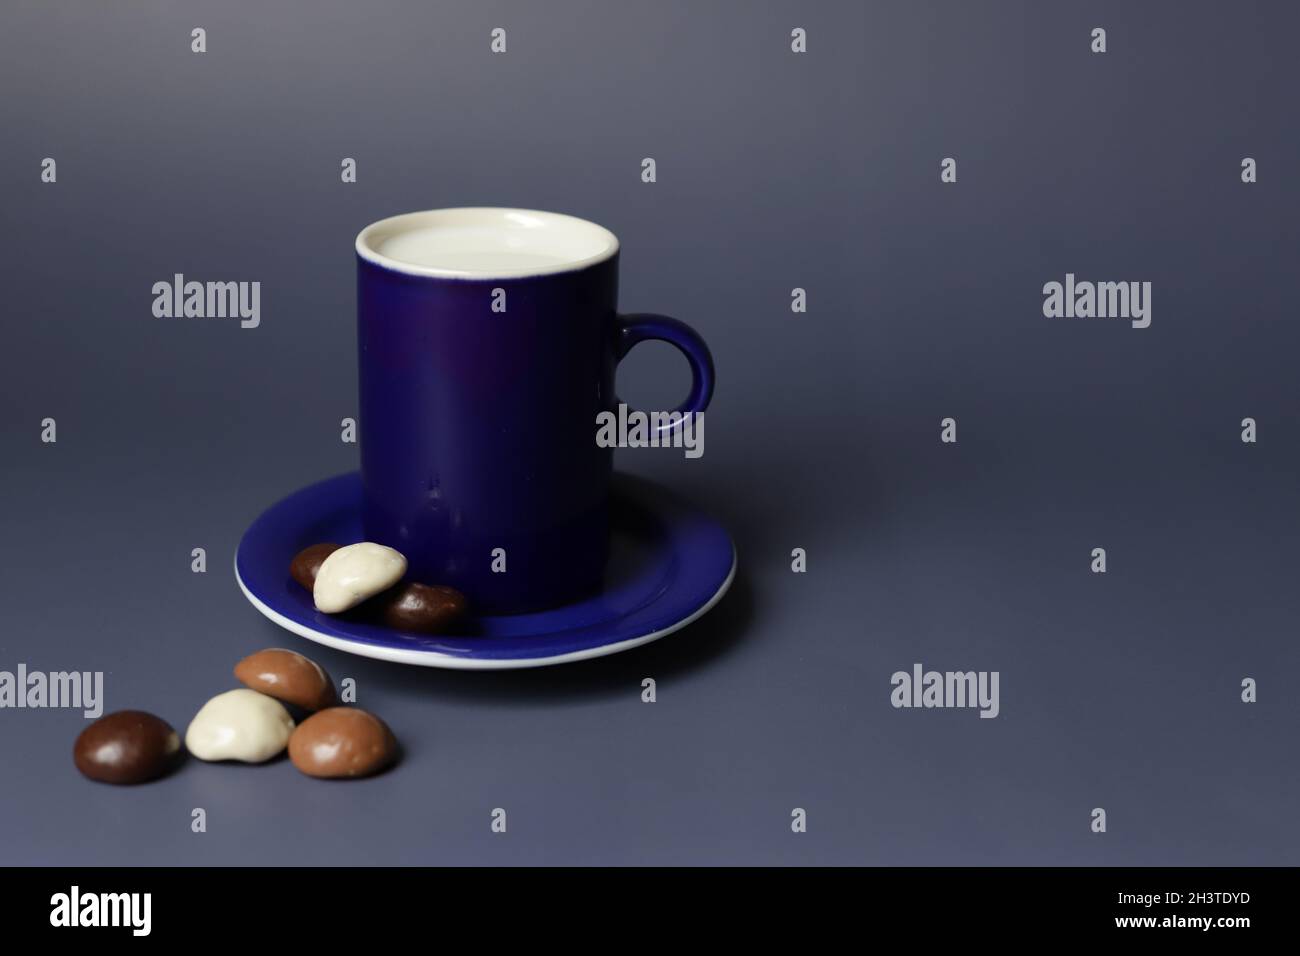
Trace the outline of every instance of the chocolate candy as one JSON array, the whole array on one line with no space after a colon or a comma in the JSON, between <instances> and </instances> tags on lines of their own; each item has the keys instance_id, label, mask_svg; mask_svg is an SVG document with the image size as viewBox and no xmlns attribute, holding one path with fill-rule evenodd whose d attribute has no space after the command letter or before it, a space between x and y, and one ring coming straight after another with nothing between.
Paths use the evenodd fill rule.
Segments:
<instances>
[{"instance_id":1,"label":"chocolate candy","mask_svg":"<svg viewBox=\"0 0 1300 956\"><path fill-rule=\"evenodd\" d=\"M289 756L294 765L306 775L321 778L350 778L371 775L391 764L397 757L397 741L384 721L363 710L347 707L336 707L321 711L306 719L294 732L289 741Z\"/></svg>"},{"instance_id":2,"label":"chocolate candy","mask_svg":"<svg viewBox=\"0 0 1300 956\"><path fill-rule=\"evenodd\" d=\"M186 748L195 756L206 761L235 760L250 763L261 763L280 753L284 748L294 728L294 721L279 701L250 689L242 688L216 695L201 708L189 725L185 739Z\"/></svg>"},{"instance_id":3,"label":"chocolate candy","mask_svg":"<svg viewBox=\"0 0 1300 956\"><path fill-rule=\"evenodd\" d=\"M244 658L234 668L235 677L253 690L310 711L315 711L334 706L338 700L332 679L317 663L293 651L279 648L272 648L259 651Z\"/></svg>"},{"instance_id":4,"label":"chocolate candy","mask_svg":"<svg viewBox=\"0 0 1300 956\"><path fill-rule=\"evenodd\" d=\"M467 599L459 591L445 586L433 586L416 583L406 583L392 589L376 599L377 611L385 624L396 629L426 633L441 633L462 616L467 608Z\"/></svg>"},{"instance_id":5,"label":"chocolate candy","mask_svg":"<svg viewBox=\"0 0 1300 956\"><path fill-rule=\"evenodd\" d=\"M313 590L315 579L322 563L333 552L339 550L340 546L333 543L320 543L308 547L299 552L291 562L290 573L293 579L303 587L309 591Z\"/></svg>"},{"instance_id":6,"label":"chocolate candy","mask_svg":"<svg viewBox=\"0 0 1300 956\"><path fill-rule=\"evenodd\" d=\"M325 613L340 613L389 588L400 580L406 571L407 563L405 557L394 549L371 542L361 542L340 548L327 556L318 568L313 587L313 597L316 608Z\"/></svg>"},{"instance_id":7,"label":"chocolate candy","mask_svg":"<svg viewBox=\"0 0 1300 956\"><path fill-rule=\"evenodd\" d=\"M180 739L174 729L160 718L143 711L125 710L105 715L84 729L75 741L73 755L77 770L90 779L113 784L132 784L144 782L161 776L173 765L180 751Z\"/></svg>"},{"instance_id":8,"label":"chocolate candy","mask_svg":"<svg viewBox=\"0 0 1300 956\"><path fill-rule=\"evenodd\" d=\"M386 625L395 629L431 634L445 633L451 625L466 614L468 603L464 595L449 587L411 582L396 585L377 592L372 591L374 581L365 589L369 592L365 598L350 594L346 598L349 603L339 609L344 611L365 601L364 616L377 618ZM333 543L322 543L308 547L297 554L291 564L290 572L295 581L316 595L315 584L326 558L343 549ZM381 546L362 542L369 548L377 548L401 557L399 553ZM244 680L256 689L271 693L266 688ZM326 610L316 599L317 609ZM338 595L326 595L328 600Z\"/></svg>"}]
</instances>

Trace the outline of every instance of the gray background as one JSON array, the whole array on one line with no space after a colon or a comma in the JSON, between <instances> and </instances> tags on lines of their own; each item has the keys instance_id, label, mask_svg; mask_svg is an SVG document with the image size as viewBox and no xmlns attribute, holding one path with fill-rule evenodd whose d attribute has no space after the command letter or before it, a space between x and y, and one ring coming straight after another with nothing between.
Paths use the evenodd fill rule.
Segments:
<instances>
[{"instance_id":1,"label":"gray background","mask_svg":"<svg viewBox=\"0 0 1300 956\"><path fill-rule=\"evenodd\" d=\"M451 863L1298 864L1296 475L1300 414L1296 403L1297 15L1292 4L1171 3L329 2L6 2L0 14L0 267L3 284L0 668L106 670L107 708L143 707L182 728L242 655L266 645L291 645L359 683L361 704L386 717L409 750L404 764L381 779L333 786L304 778L285 760L262 768L191 763L158 785L117 789L82 780L68 756L84 719L73 711L0 711L0 863ZM701 461L653 450L619 453L618 466L684 490L733 529L742 568L734 592L699 624L654 646L602 662L508 675L421 671L321 650L266 623L240 596L228 566L246 524L287 491L356 465L337 423L355 412L353 235L369 221L404 210L462 204L520 205L568 211L609 225L623 240L622 306L682 316L711 342L720 377ZM1002 715L891 709L889 675L918 661L930 668L1000 670ZM262 281L262 326L152 318L150 286L177 271L195 279ZM1041 286L1070 270L1085 279L1153 281L1153 325L1043 318ZM633 403L662 408L685 392L687 371L669 347L648 345L624 363L620 389ZM943 416L959 419L959 444L938 442ZM1089 53L1091 27L1108 28L1109 53ZM1239 182L1241 157L1259 160L1260 183ZM341 157L358 159L359 183L339 183ZM488 32L506 27L509 53L489 54ZM959 183L938 182L943 156L958 158ZM489 833L490 810L508 809L509 834ZM1238 440L1245 415L1260 421L1258 445ZM789 312L791 287L808 289L808 314ZM1106 547L1110 573L1090 574L1089 552ZM808 29L809 53L790 53L791 27ZM1239 702L1242 677L1259 680L1259 703ZM58 445L39 442L44 416L58 419ZM1090 833L1090 809L1108 810L1109 833ZM658 679L659 703L639 702L644 676ZM808 833L789 832L793 806L808 809ZM208 833L190 833L190 808L207 809ZM189 571L194 546L208 548L208 574ZM192 27L208 29L208 53L190 53ZM642 157L657 158L659 182L640 183ZM808 573L790 573L791 548L807 548ZM44 156L57 158L58 184L39 182Z\"/></svg>"}]
</instances>

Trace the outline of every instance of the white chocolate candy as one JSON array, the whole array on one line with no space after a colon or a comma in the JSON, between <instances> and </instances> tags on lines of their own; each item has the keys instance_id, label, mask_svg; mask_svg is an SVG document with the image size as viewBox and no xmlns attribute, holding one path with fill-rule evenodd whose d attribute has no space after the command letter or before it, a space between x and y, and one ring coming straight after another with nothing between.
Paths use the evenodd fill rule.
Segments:
<instances>
[{"instance_id":1,"label":"white chocolate candy","mask_svg":"<svg viewBox=\"0 0 1300 956\"><path fill-rule=\"evenodd\" d=\"M186 731L185 746L194 756L206 761L234 760L250 763L262 763L283 751L294 728L294 721L279 701L250 689L241 688L217 695L207 702L194 717Z\"/></svg>"},{"instance_id":2,"label":"white chocolate candy","mask_svg":"<svg viewBox=\"0 0 1300 956\"><path fill-rule=\"evenodd\" d=\"M316 609L326 613L340 613L385 590L398 582L406 572L408 562L401 553L391 548L371 542L361 542L340 548L328 555L320 566L314 582L313 596Z\"/></svg>"}]
</instances>

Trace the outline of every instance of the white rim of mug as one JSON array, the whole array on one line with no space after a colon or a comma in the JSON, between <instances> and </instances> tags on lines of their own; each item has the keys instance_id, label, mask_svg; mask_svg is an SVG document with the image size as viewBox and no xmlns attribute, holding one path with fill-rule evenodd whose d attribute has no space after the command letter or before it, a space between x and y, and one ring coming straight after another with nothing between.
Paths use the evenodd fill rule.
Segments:
<instances>
[{"instance_id":1,"label":"white rim of mug","mask_svg":"<svg viewBox=\"0 0 1300 956\"><path fill-rule=\"evenodd\" d=\"M577 271L610 259L619 251L620 241L612 231L592 221L562 213L513 207L445 207L395 215L370 223L358 233L354 245L358 257L383 268L410 275L433 278L480 280L508 279L559 274ZM381 253L370 244L371 237L382 230L414 225L450 213L468 213L499 216L515 215L586 228L598 232L605 241L607 247L592 256L557 263L550 267L527 269L487 271L453 269L419 265L392 258Z\"/></svg>"},{"instance_id":2,"label":"white rim of mug","mask_svg":"<svg viewBox=\"0 0 1300 956\"><path fill-rule=\"evenodd\" d=\"M434 651L397 648L327 635L275 611L255 596L243 581L238 569L238 555L234 563L237 583L247 600L263 615L286 630L321 645L359 656L402 664L458 670L513 670L550 666L607 656L650 643L684 628L711 610L729 590L734 580L738 561L733 541L731 566L724 581L709 600L686 617L654 632L626 640L547 657L529 658L466 658Z\"/></svg>"}]
</instances>

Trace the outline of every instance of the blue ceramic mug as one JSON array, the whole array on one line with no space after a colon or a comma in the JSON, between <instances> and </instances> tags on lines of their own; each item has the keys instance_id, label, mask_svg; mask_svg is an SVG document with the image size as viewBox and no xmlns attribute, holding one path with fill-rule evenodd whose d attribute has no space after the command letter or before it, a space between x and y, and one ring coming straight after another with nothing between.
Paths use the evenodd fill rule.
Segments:
<instances>
[{"instance_id":1,"label":"blue ceramic mug","mask_svg":"<svg viewBox=\"0 0 1300 956\"><path fill-rule=\"evenodd\" d=\"M680 413L704 412L715 384L712 360L704 341L683 322L657 315L617 314L618 239L592 222L556 213L501 208L459 208L420 212L384 219L363 229L357 237L360 449L363 484L362 517L367 538L398 549L409 559L408 579L458 588L480 612L511 613L556 606L599 590L607 558L612 450L596 445L598 413L615 410L614 367L637 342L653 338L675 345L689 361L694 382Z\"/></svg>"}]
</instances>

